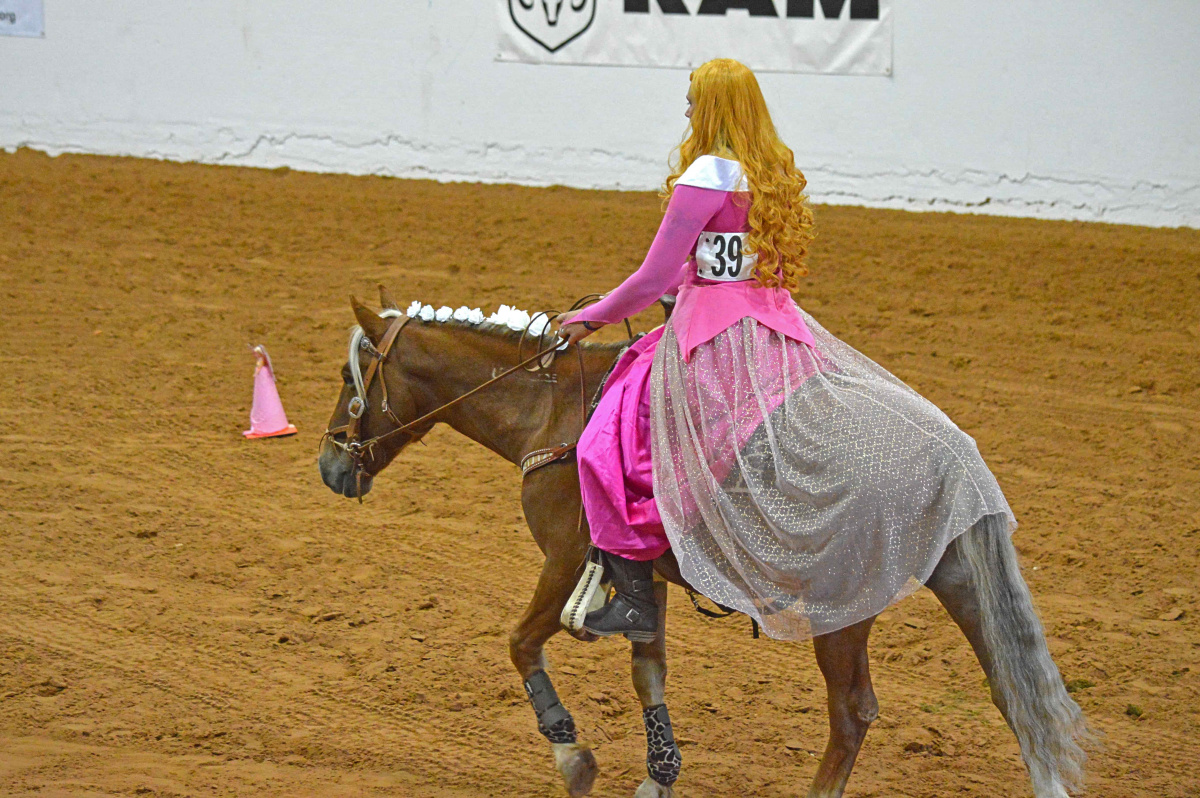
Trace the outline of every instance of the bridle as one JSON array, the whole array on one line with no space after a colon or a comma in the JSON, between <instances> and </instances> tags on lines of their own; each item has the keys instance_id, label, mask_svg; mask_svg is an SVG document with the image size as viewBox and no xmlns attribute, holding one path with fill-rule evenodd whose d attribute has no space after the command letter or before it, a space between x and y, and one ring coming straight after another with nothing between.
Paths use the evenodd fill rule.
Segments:
<instances>
[{"instance_id":1,"label":"bridle","mask_svg":"<svg viewBox=\"0 0 1200 798\"><path fill-rule=\"evenodd\" d=\"M442 412L515 372L554 353L563 347L562 340L554 336L550 345L463 394L412 421L404 422L397 417L390 406L386 380L382 375L382 369L401 331L412 318L405 314L394 317L378 347L371 345L368 338L363 337L364 349L370 353L371 361L362 377L361 391L356 381L356 394L347 405L348 420L346 424L329 428L321 436L319 447L327 440L347 454L354 464L356 497L361 505L363 496L361 483L367 458L372 456L375 445L400 434L406 434L412 439L418 439L426 430L414 433L415 428ZM361 439L361 420L368 406L368 395L372 382L378 373L383 396L380 408L397 427L389 431L365 440ZM523 474L564 458L575 448L575 443L564 443L558 446L529 452L522 460L521 466ZM585 375L582 352L577 343L576 348L579 359L581 410L581 431L588 418ZM518 358L528 333L526 328L518 345ZM544 313L549 324L558 314ZM344 442L333 437L342 433L347 436ZM538 336L539 344L544 336Z\"/></svg>"},{"instance_id":2,"label":"bridle","mask_svg":"<svg viewBox=\"0 0 1200 798\"><path fill-rule=\"evenodd\" d=\"M367 397L372 381L386 359L400 332L409 320L409 316L397 316L392 322L381 341L379 347L371 347L372 358L360 385L355 383L356 395L351 398L347 406L348 422L343 425L329 428L323 433L319 446L327 439L336 447L342 449L353 462L354 466L357 499L362 502L361 480L365 470L365 458L372 454L375 444L401 429L407 430L406 425L396 417L390 406L387 390L386 380L381 377L380 381L383 394L381 409L397 425L397 429L364 441L360 439L362 418L367 407ZM338 441L334 436L345 432L346 441ZM365 335L361 340L370 343ZM416 437L415 433L409 432L410 437ZM358 353L351 353L352 358Z\"/></svg>"}]
</instances>

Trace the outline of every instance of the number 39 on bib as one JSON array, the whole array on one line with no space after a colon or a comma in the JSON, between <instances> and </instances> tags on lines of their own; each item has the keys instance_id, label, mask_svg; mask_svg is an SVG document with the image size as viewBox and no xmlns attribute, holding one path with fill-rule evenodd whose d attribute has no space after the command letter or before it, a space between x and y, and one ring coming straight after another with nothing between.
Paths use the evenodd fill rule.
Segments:
<instances>
[{"instance_id":1,"label":"number 39 on bib","mask_svg":"<svg viewBox=\"0 0 1200 798\"><path fill-rule=\"evenodd\" d=\"M756 255L744 252L748 233L738 232L710 232L706 231L701 233L698 239L695 255L698 277L710 280L732 282L752 279Z\"/></svg>"}]
</instances>

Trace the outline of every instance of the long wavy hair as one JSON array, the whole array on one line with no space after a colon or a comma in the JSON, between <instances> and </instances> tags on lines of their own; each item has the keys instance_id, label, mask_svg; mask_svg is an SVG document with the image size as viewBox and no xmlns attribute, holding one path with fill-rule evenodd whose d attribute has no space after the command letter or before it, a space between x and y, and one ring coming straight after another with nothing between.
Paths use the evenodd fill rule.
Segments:
<instances>
[{"instance_id":1,"label":"long wavy hair","mask_svg":"<svg viewBox=\"0 0 1200 798\"><path fill-rule=\"evenodd\" d=\"M750 185L749 233L746 251L758 255L754 276L763 287L782 287L794 292L799 288L799 278L808 273L806 262L809 245L813 238L813 215L805 194L806 179L795 166L793 153L780 139L753 71L736 60L715 58L690 73L693 112L682 142L672 153L671 172L660 193L666 207L678 179L699 156L709 154L739 161Z\"/></svg>"}]
</instances>

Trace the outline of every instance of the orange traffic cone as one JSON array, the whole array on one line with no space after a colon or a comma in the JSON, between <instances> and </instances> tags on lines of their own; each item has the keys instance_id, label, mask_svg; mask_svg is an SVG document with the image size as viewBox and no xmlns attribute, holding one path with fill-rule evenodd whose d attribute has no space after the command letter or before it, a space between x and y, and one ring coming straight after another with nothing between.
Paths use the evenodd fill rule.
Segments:
<instances>
[{"instance_id":1,"label":"orange traffic cone","mask_svg":"<svg viewBox=\"0 0 1200 798\"><path fill-rule=\"evenodd\" d=\"M257 360L255 376L253 403L250 416L251 420L251 429L242 433L249 439L292 435L297 433L297 428L288 422L276 387L270 356L262 345L252 348Z\"/></svg>"}]
</instances>

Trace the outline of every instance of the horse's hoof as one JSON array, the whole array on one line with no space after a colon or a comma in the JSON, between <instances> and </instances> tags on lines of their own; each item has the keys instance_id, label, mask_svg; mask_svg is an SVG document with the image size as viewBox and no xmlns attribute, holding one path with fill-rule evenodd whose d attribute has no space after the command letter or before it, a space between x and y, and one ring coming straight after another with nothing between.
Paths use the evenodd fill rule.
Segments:
<instances>
[{"instance_id":1,"label":"horse's hoof","mask_svg":"<svg viewBox=\"0 0 1200 798\"><path fill-rule=\"evenodd\" d=\"M642 783L635 793L634 798L674 798L676 794L671 786L664 785L656 781L648 776Z\"/></svg>"},{"instance_id":2,"label":"horse's hoof","mask_svg":"<svg viewBox=\"0 0 1200 798\"><path fill-rule=\"evenodd\" d=\"M569 794L573 798L578 798L590 793L598 773L598 767L595 757L588 746L578 743L553 745L556 767L562 776Z\"/></svg>"}]
</instances>

